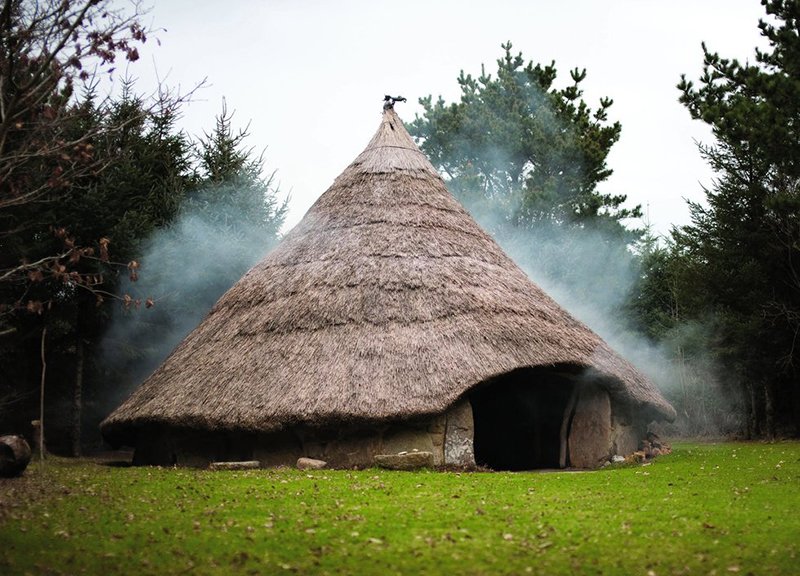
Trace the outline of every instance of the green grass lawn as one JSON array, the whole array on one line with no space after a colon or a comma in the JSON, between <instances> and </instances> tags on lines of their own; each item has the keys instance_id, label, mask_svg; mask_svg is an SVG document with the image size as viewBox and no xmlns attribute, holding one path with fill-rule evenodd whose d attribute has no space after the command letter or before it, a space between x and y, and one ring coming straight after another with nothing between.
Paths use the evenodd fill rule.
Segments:
<instances>
[{"instance_id":1,"label":"green grass lawn","mask_svg":"<svg viewBox=\"0 0 800 576\"><path fill-rule=\"evenodd\" d=\"M488 473L270 470L238 472L116 467L90 462L50 459L42 466L33 463L22 479L0 480L0 574L417 574L421 573L462 574L800 574L800 442L773 443L677 444L674 453L645 466L613 467L587 473Z\"/></svg>"}]
</instances>

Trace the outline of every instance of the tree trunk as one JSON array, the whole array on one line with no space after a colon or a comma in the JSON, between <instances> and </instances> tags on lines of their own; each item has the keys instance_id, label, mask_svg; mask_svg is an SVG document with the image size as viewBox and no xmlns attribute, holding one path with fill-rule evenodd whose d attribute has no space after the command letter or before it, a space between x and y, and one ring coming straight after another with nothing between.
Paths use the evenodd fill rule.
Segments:
<instances>
[{"instance_id":1,"label":"tree trunk","mask_svg":"<svg viewBox=\"0 0 800 576\"><path fill-rule=\"evenodd\" d=\"M82 412L82 395L84 364L84 351L82 339L78 336L76 346L76 368L75 377L73 385L72 408L72 424L71 428L72 456L77 457L81 456L81 434Z\"/></svg>"},{"instance_id":2,"label":"tree trunk","mask_svg":"<svg viewBox=\"0 0 800 576\"><path fill-rule=\"evenodd\" d=\"M756 408L755 390L753 384L749 381L747 381L744 386L745 390L745 401L746 405L745 414L745 437L748 441L755 437L757 431Z\"/></svg>"},{"instance_id":3,"label":"tree trunk","mask_svg":"<svg viewBox=\"0 0 800 576\"><path fill-rule=\"evenodd\" d=\"M775 400L774 396L775 388L774 384L770 381L766 381L763 385L764 391L764 398L765 402L764 407L764 432L769 440L773 440L776 435L775 408Z\"/></svg>"},{"instance_id":4,"label":"tree trunk","mask_svg":"<svg viewBox=\"0 0 800 576\"><path fill-rule=\"evenodd\" d=\"M37 444L38 444L40 460L44 460L44 456L46 451L45 446L44 417L45 393L46 369L45 342L47 329L45 325L42 330L41 343L41 361L42 365L40 387L40 399L38 427L38 435Z\"/></svg>"},{"instance_id":5,"label":"tree trunk","mask_svg":"<svg viewBox=\"0 0 800 576\"><path fill-rule=\"evenodd\" d=\"M794 438L800 438L800 382L798 379L797 374L793 374L792 385L792 404L791 421L793 422L794 430Z\"/></svg>"}]
</instances>

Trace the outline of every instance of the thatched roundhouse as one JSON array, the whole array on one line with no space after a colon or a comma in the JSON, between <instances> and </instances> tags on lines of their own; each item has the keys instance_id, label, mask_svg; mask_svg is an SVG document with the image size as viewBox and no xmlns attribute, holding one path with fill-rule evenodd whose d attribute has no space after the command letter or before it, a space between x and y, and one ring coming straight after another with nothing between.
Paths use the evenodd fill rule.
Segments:
<instances>
[{"instance_id":1,"label":"thatched roundhouse","mask_svg":"<svg viewBox=\"0 0 800 576\"><path fill-rule=\"evenodd\" d=\"M335 467L371 466L375 455L414 451L432 451L434 464L463 465L480 464L500 470L564 467L593 468L615 455L635 451L651 420L672 420L674 412L650 381L538 288L449 193L433 166L417 147L393 110L387 109L375 136L274 251L257 264L220 299L205 319L168 358L100 427L110 444L135 446L135 464L203 465L214 460L257 459L265 466L294 463L301 456L324 459Z\"/></svg>"}]
</instances>

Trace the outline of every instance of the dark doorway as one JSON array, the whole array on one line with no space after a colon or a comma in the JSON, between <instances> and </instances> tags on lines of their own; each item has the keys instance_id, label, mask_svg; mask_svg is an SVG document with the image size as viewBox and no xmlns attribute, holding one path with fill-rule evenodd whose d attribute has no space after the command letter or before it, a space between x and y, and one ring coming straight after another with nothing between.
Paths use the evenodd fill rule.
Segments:
<instances>
[{"instance_id":1,"label":"dark doorway","mask_svg":"<svg viewBox=\"0 0 800 576\"><path fill-rule=\"evenodd\" d=\"M556 372L539 369L520 369L494 379L477 389L470 396L474 421L474 447L476 464L496 470L525 470L560 467L563 434L562 425L567 426L570 415L568 405L573 401L574 377L566 372Z\"/></svg>"}]
</instances>

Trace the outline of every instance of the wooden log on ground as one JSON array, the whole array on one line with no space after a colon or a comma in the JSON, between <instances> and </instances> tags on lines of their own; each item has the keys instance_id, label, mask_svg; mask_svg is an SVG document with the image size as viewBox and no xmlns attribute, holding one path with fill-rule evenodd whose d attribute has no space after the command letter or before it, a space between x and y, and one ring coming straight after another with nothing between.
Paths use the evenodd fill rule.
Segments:
<instances>
[{"instance_id":1,"label":"wooden log on ground","mask_svg":"<svg viewBox=\"0 0 800 576\"><path fill-rule=\"evenodd\" d=\"M260 461L232 461L230 462L213 462L209 465L209 469L214 470L248 470L260 468Z\"/></svg>"},{"instance_id":2,"label":"wooden log on ground","mask_svg":"<svg viewBox=\"0 0 800 576\"><path fill-rule=\"evenodd\" d=\"M13 477L21 475L26 468L31 458L31 449L24 437L13 435L0 436L0 476L5 477Z\"/></svg>"}]
</instances>

